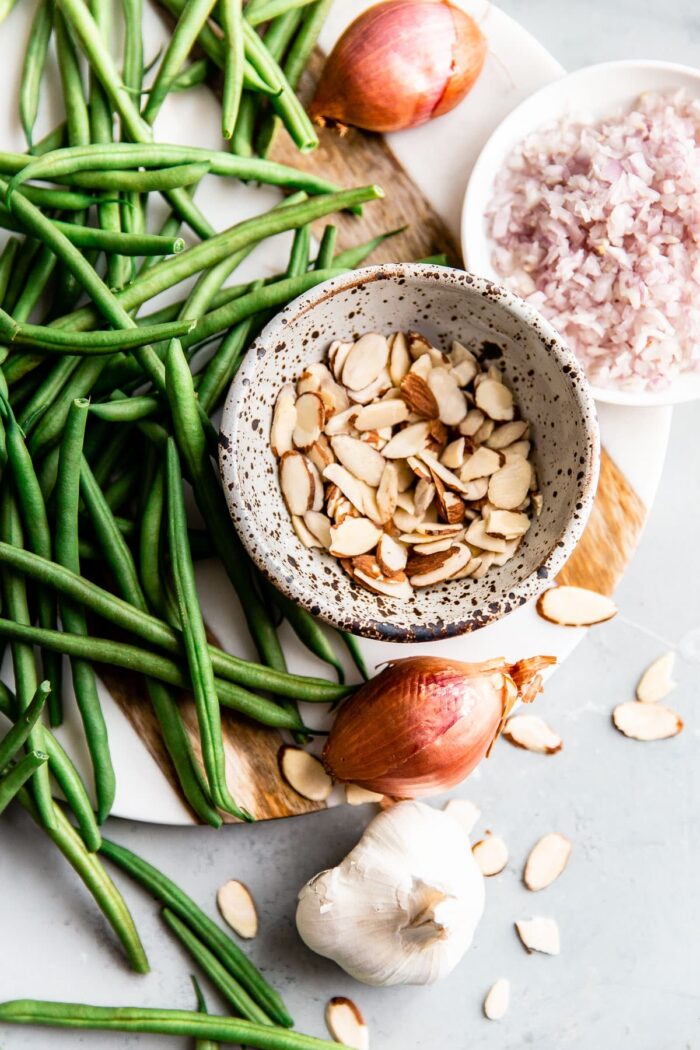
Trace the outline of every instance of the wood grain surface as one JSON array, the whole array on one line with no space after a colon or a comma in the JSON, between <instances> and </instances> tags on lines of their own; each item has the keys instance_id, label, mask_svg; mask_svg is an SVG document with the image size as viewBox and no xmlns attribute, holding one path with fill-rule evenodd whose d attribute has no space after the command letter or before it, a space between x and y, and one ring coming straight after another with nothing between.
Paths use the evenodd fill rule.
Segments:
<instances>
[{"instance_id":1,"label":"wood grain surface","mask_svg":"<svg viewBox=\"0 0 700 1050\"><path fill-rule=\"evenodd\" d=\"M364 208L364 216L338 215L331 220L339 227L339 248L351 247L381 233L409 224L402 234L382 244L369 262L413 260L445 251L451 264L461 265L461 254L452 234L410 178L381 136L351 131L344 139L329 130L320 130L320 149L303 156L299 154L284 130L279 131L270 158L313 172L344 186L378 183L387 189L387 197ZM646 508L609 456L603 451L598 492L590 521L580 543L558 580L611 594L621 577L637 545L646 515ZM279 732L261 727L227 710L223 715L228 781L235 799L259 820L296 815L324 807L301 798L281 779L276 758L282 741ZM142 682L137 677L111 669L100 672L110 691L173 786L177 784ZM307 99L323 59L320 52L316 54L300 90ZM189 698L182 697L183 712L197 752L198 748L193 705Z\"/></svg>"}]
</instances>

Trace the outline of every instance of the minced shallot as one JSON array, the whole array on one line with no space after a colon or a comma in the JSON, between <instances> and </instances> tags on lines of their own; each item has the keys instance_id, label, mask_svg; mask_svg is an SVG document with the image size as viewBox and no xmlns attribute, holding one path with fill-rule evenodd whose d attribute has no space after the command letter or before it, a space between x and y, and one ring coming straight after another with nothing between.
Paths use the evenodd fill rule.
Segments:
<instances>
[{"instance_id":1,"label":"minced shallot","mask_svg":"<svg viewBox=\"0 0 700 1050\"><path fill-rule=\"evenodd\" d=\"M578 355L594 385L632 390L661 390L684 371L697 371L700 365L700 101L682 92L664 94L648 92L640 96L631 109L595 123L567 117L528 136L510 156L498 178L487 215L495 268L509 286L546 316Z\"/></svg>"}]
</instances>

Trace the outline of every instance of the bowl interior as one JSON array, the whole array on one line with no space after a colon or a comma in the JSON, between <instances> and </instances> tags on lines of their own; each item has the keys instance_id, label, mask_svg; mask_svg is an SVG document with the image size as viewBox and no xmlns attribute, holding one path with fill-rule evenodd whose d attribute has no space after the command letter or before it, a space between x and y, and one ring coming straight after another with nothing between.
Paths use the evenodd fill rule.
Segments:
<instances>
[{"instance_id":1,"label":"bowl interior","mask_svg":"<svg viewBox=\"0 0 700 1050\"><path fill-rule=\"evenodd\" d=\"M328 281L293 303L264 330L248 353L229 394L221 426L221 466L230 510L239 533L252 558L278 587L310 611L341 628L372 637L416 641L454 635L477 628L505 614L543 589L572 551L585 523L597 480L598 436L595 415L586 383L571 354L563 348L549 326L519 300L498 288L462 272L441 267L384 265ZM436 346L447 349L456 338L502 369L526 419L532 423L536 463L543 508L514 558L505 566L493 569L481 580L464 579L416 591L410 600L402 602L374 595L352 583L334 557L303 546L295 535L279 488L277 462L268 444L273 409L280 386L297 379L307 364L323 359L333 338L349 339L372 329L386 333L397 330L421 330Z\"/></svg>"},{"instance_id":2,"label":"bowl interior","mask_svg":"<svg viewBox=\"0 0 700 1050\"><path fill-rule=\"evenodd\" d=\"M599 119L631 103L644 91L686 90L691 96L700 96L700 70L672 63L652 61L625 60L604 63L578 70L546 85L521 103L497 126L483 148L473 169L465 196L462 214L462 245L466 266L473 272L494 281L501 280L491 262L492 243L488 235L486 215L491 200L495 176L503 167L509 154L529 134L568 115ZM595 400L620 405L649 407L700 399L700 374L689 373L680 377L664 390L651 392L599 387L592 387Z\"/></svg>"}]
</instances>

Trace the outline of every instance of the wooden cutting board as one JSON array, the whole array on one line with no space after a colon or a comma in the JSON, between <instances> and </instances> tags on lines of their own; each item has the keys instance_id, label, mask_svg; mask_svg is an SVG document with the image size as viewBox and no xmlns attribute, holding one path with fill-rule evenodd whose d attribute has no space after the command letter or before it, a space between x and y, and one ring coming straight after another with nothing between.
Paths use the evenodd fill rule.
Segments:
<instances>
[{"instance_id":1,"label":"wooden cutting board","mask_svg":"<svg viewBox=\"0 0 700 1050\"><path fill-rule=\"evenodd\" d=\"M382 244L368 262L411 260L444 252L452 265L461 266L461 252L449 229L397 160L382 136L352 131L344 138L322 129L319 148L302 157L284 131L277 136L271 159L305 169L344 186L377 183L387 189L386 199L365 207L363 217L340 215L332 217L339 230L339 249L355 245L386 231L408 225L406 231ZM610 457L603 451L598 491L589 524L578 546L558 580L610 594L624 572L637 545L647 510ZM281 733L258 726L229 711L222 712L229 786L238 803L248 809L258 820L297 815L325 807L299 797L279 775L277 756L282 740ZM116 701L174 787L178 787L141 679L125 673L109 670L101 675ZM192 700L182 697L182 709L197 755L199 751ZM302 96L308 97L323 59L318 51L301 86Z\"/></svg>"}]
</instances>

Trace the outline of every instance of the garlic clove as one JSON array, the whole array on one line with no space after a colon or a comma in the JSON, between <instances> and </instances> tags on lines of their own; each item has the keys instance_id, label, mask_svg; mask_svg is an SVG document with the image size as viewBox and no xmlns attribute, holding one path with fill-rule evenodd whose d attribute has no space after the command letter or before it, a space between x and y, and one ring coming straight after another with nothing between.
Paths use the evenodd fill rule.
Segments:
<instances>
[{"instance_id":1,"label":"garlic clove","mask_svg":"<svg viewBox=\"0 0 700 1050\"><path fill-rule=\"evenodd\" d=\"M326 1025L330 1034L335 1041L352 1050L369 1050L369 1032L362 1013L353 1001L345 997L334 997L327 1004L325 1014Z\"/></svg>"}]
</instances>

